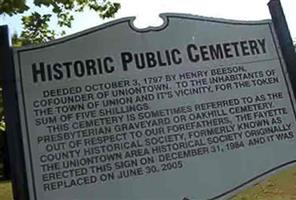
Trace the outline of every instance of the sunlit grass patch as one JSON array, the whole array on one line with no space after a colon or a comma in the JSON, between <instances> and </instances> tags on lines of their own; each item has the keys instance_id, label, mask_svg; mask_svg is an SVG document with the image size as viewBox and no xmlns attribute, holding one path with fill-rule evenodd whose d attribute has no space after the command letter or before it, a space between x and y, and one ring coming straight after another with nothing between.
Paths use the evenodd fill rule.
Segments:
<instances>
[{"instance_id":1,"label":"sunlit grass patch","mask_svg":"<svg viewBox=\"0 0 296 200\"><path fill-rule=\"evenodd\" d=\"M293 167L286 170L284 170L278 174L260 183L255 186L248 189L242 192L230 200L296 200L296 167Z\"/></svg>"},{"instance_id":2,"label":"sunlit grass patch","mask_svg":"<svg viewBox=\"0 0 296 200\"><path fill-rule=\"evenodd\" d=\"M12 195L12 191L11 184L9 181L4 181L6 182L0 182L0 200L11 200L13 199Z\"/></svg>"}]
</instances>

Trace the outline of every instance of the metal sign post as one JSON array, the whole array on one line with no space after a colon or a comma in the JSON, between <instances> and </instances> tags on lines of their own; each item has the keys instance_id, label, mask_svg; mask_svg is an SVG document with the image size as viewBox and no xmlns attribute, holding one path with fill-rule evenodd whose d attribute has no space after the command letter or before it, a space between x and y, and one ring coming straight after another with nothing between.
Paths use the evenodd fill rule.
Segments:
<instances>
[{"instance_id":1,"label":"metal sign post","mask_svg":"<svg viewBox=\"0 0 296 200\"><path fill-rule=\"evenodd\" d=\"M292 85L295 95L296 83L296 56L295 49L290 33L287 23L280 0L271 0L268 4L273 23L279 42L282 53L284 58Z\"/></svg>"},{"instance_id":2,"label":"metal sign post","mask_svg":"<svg viewBox=\"0 0 296 200\"><path fill-rule=\"evenodd\" d=\"M24 154L22 141L19 122L19 110L18 106L16 85L15 81L15 77L12 52L12 48L10 47L8 30L8 26L0 26L0 62L1 84L3 91L5 118L7 130L6 132L7 136L8 151L11 170L11 174L13 190L13 195L15 200L28 200L28 194L26 174L26 169L24 163Z\"/></svg>"}]
</instances>

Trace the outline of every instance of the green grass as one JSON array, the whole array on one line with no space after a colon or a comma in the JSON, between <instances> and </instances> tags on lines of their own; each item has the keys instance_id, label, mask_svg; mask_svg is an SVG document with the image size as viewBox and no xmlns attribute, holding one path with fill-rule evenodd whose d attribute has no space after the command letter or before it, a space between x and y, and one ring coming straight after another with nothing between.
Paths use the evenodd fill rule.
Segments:
<instances>
[{"instance_id":1,"label":"green grass","mask_svg":"<svg viewBox=\"0 0 296 200\"><path fill-rule=\"evenodd\" d=\"M230 200L296 200L296 167L293 167L282 171L262 182L254 186L247 189L232 199Z\"/></svg>"},{"instance_id":2,"label":"green grass","mask_svg":"<svg viewBox=\"0 0 296 200\"><path fill-rule=\"evenodd\" d=\"M0 200L13 200L12 193L11 182L7 181L0 181Z\"/></svg>"}]
</instances>

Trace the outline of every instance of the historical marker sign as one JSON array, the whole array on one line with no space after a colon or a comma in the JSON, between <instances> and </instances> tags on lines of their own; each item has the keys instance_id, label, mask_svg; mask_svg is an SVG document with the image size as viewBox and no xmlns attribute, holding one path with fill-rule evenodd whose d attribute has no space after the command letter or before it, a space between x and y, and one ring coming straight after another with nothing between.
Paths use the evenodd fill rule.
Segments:
<instances>
[{"instance_id":1,"label":"historical marker sign","mask_svg":"<svg viewBox=\"0 0 296 200\"><path fill-rule=\"evenodd\" d=\"M139 30L133 27L133 18L118 20L41 46L15 49L15 59L21 122L30 196L31 200L141 200L220 199L272 172L294 163L296 158L295 139L295 119L292 94L285 68L271 21L247 22L230 21L199 17L188 15L164 14L164 26Z\"/></svg>"}]
</instances>

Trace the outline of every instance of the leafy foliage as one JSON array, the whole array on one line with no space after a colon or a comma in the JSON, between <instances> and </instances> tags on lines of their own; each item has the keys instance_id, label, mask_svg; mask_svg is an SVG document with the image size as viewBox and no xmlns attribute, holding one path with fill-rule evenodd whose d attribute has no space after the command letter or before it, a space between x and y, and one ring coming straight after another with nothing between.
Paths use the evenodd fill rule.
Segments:
<instances>
[{"instance_id":1,"label":"leafy foliage","mask_svg":"<svg viewBox=\"0 0 296 200\"><path fill-rule=\"evenodd\" d=\"M120 4L115 2L111 2L111 0L100 0L102 1L94 0L34 0L33 4L37 7L44 8L49 12L48 13L42 14L36 11L32 11L29 15L24 15L22 18L23 30L19 36L15 34L13 37L13 44L17 46L22 46L30 44L36 44L49 41L53 39L59 35L63 35L66 33L64 31L58 32L50 28L49 24L54 16L57 20L57 25L62 28L71 28L72 23L74 19L72 12L82 12L87 9L98 13L98 16L104 19L110 17L114 17L115 13L120 9ZM25 0L0 0L0 14L14 15L23 13L27 11L31 8L27 5Z\"/></svg>"},{"instance_id":2,"label":"leafy foliage","mask_svg":"<svg viewBox=\"0 0 296 200\"><path fill-rule=\"evenodd\" d=\"M23 13L25 11L29 9L30 8L26 5L26 1L22 0L0 0L0 14L5 13L11 16L15 14Z\"/></svg>"},{"instance_id":3,"label":"leafy foliage","mask_svg":"<svg viewBox=\"0 0 296 200\"><path fill-rule=\"evenodd\" d=\"M22 42L20 45L36 44L52 40L55 38L56 34L54 30L50 30L48 24L52 15L48 14L42 15L37 12L33 12L30 16L23 16L22 21L24 28L20 36L20 38ZM17 42L17 37L15 34L15 39Z\"/></svg>"}]
</instances>

